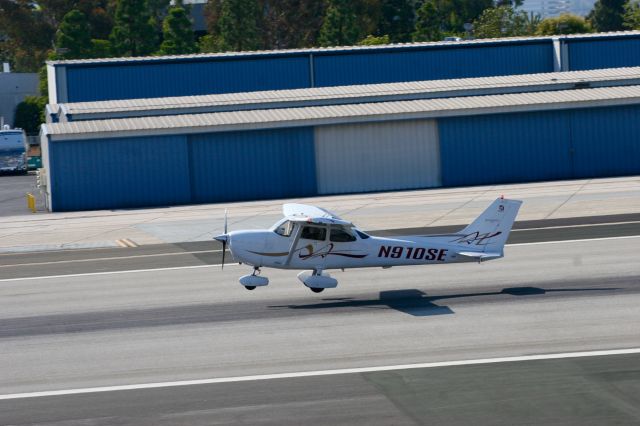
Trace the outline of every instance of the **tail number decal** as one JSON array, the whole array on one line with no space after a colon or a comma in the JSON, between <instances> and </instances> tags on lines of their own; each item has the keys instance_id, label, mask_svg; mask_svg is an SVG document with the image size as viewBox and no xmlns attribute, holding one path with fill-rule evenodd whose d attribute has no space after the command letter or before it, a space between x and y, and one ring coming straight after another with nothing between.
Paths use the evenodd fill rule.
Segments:
<instances>
[{"instance_id":1,"label":"tail number decal","mask_svg":"<svg viewBox=\"0 0 640 426\"><path fill-rule=\"evenodd\" d=\"M444 249L413 247L391 246L381 246L377 257L386 258L400 258L420 260L433 260L444 261L448 250Z\"/></svg>"}]
</instances>

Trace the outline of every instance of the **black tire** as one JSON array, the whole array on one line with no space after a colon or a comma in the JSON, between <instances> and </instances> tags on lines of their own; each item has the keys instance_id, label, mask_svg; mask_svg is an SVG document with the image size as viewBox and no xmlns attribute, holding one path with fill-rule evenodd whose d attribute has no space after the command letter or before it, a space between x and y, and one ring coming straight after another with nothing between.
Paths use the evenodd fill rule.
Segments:
<instances>
[{"instance_id":1,"label":"black tire","mask_svg":"<svg viewBox=\"0 0 640 426\"><path fill-rule=\"evenodd\" d=\"M323 289L325 288L320 288L310 287L311 291L315 293L320 293L325 290Z\"/></svg>"},{"instance_id":2,"label":"black tire","mask_svg":"<svg viewBox=\"0 0 640 426\"><path fill-rule=\"evenodd\" d=\"M245 286L246 289L251 291L252 290L253 290L257 287L255 286Z\"/></svg>"}]
</instances>

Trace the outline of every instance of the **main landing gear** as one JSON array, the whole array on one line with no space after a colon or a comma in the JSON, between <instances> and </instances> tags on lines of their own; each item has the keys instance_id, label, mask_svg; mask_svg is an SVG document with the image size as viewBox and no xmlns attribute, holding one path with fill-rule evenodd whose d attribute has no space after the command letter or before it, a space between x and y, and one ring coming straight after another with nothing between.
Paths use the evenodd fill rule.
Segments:
<instances>
[{"instance_id":1,"label":"main landing gear","mask_svg":"<svg viewBox=\"0 0 640 426\"><path fill-rule=\"evenodd\" d=\"M329 276L329 274L325 273L320 269L316 269L310 273L306 271L301 272L297 276L300 281L314 293L321 293L326 288L335 288L337 285L337 280Z\"/></svg>"}]
</instances>

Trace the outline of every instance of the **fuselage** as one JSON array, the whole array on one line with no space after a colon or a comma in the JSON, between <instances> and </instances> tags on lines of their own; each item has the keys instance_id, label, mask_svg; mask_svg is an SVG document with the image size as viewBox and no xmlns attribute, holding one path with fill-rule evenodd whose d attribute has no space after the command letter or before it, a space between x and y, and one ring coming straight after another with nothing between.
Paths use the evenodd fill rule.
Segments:
<instances>
[{"instance_id":1,"label":"fuselage","mask_svg":"<svg viewBox=\"0 0 640 426\"><path fill-rule=\"evenodd\" d=\"M387 238L370 236L353 228L352 233L354 241L332 241L331 233L327 232L324 239L312 239L300 238L295 242L293 235L283 236L271 230L238 231L229 233L229 248L237 261L258 267L267 267L283 269L319 270L370 267L386 267L410 265L436 264L471 261L467 257L458 255L455 249L460 250L459 235L413 236ZM471 246L470 252L479 248Z\"/></svg>"}]
</instances>

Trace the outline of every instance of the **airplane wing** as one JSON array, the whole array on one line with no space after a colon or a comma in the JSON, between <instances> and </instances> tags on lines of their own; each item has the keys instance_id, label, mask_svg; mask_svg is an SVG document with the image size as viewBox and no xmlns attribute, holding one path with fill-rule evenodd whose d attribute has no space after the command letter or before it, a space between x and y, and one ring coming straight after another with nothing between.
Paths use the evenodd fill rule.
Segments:
<instances>
[{"instance_id":1,"label":"airplane wing","mask_svg":"<svg viewBox=\"0 0 640 426\"><path fill-rule=\"evenodd\" d=\"M312 223L325 224L352 225L351 222L346 221L329 211L318 207L301 204L288 203L283 205L283 215L288 219L294 221L300 221Z\"/></svg>"}]
</instances>

